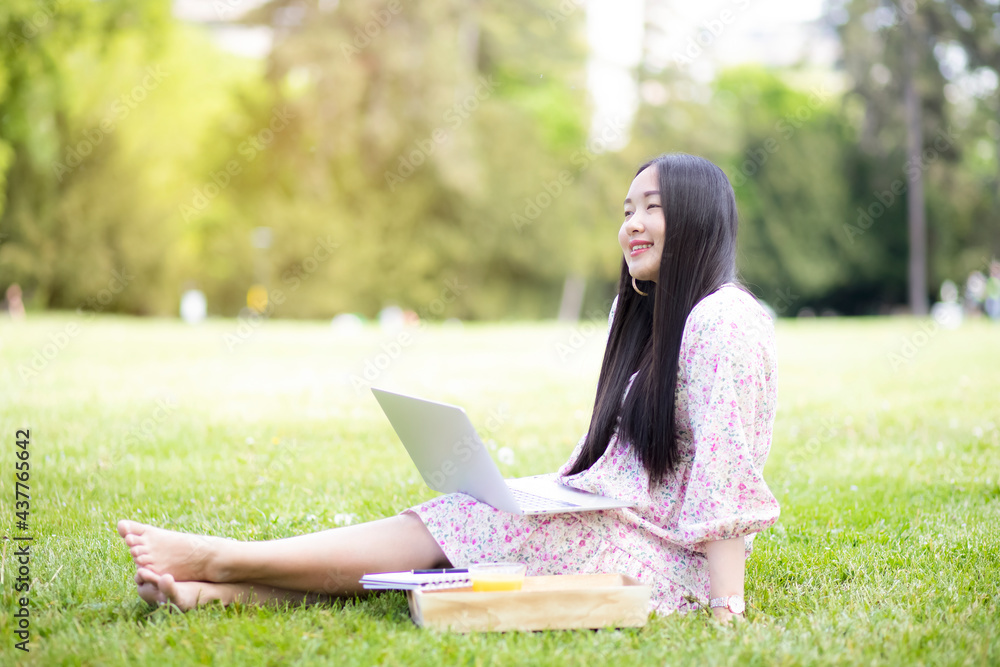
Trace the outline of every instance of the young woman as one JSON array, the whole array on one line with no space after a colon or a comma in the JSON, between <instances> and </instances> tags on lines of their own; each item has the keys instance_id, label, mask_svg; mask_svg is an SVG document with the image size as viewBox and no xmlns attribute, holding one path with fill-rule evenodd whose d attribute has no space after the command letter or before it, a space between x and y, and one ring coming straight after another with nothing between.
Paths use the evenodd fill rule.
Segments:
<instances>
[{"instance_id":1,"label":"young woman","mask_svg":"<svg viewBox=\"0 0 1000 667\"><path fill-rule=\"evenodd\" d=\"M528 575L609 572L627 573L652 586L652 607L663 614L709 605L720 621L743 615L745 563L755 534L778 520L779 507L761 475L770 447L776 403L777 372L771 320L759 303L737 283L735 268L737 213L732 189L723 171L707 160L684 154L667 154L641 166L627 194L619 240L624 256L590 428L559 473L570 486L633 501L633 508L540 516L510 515L463 494L443 495L388 519L272 541L245 542L179 533L124 520L117 524L136 565L139 595L149 603L171 602L186 610L208 602L310 601L363 592L358 581L364 573L467 565L474 562L513 561L526 562Z\"/></svg>"}]
</instances>

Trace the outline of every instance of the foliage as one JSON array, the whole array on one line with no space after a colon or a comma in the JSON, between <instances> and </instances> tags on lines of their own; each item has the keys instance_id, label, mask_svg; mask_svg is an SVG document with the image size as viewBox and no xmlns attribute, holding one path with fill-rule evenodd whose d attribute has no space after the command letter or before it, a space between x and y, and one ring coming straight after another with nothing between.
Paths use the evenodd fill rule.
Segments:
<instances>
[{"instance_id":1,"label":"foliage","mask_svg":"<svg viewBox=\"0 0 1000 667\"><path fill-rule=\"evenodd\" d=\"M845 107L859 102L860 116L857 123L860 159L868 164L862 190L855 191L856 204L867 210L909 170L916 168L924 172L932 286L948 278L961 281L971 270L984 270L987 259L1000 251L1000 126L995 123L1000 104L1000 52L996 22L1000 17L995 4L956 0L921 3L886 3L873 0L845 0L831 5L831 22L836 26L844 49L843 63L850 85L844 100ZM907 39L903 25L906 13L911 15L918 58L915 85L921 100L923 127L922 159L915 165L906 159L903 109L902 42ZM905 253L905 204L890 209L876 225L892 229L884 235L883 255L892 254L900 268L882 273L898 286L906 273L899 254Z\"/></svg>"},{"instance_id":2,"label":"foliage","mask_svg":"<svg viewBox=\"0 0 1000 667\"><path fill-rule=\"evenodd\" d=\"M653 154L677 150L702 154L723 166L733 181L742 215L740 270L753 289L783 314L828 307L847 314L875 312L905 301L907 248L904 157L899 78L901 33L895 4L865 0L831 3L827 17L845 47L841 71L740 67L705 85L679 66L657 69L647 61L636 72L642 102L631 126L590 129L583 8L556 0L531 3L271 0L238 19L234 3L215 3L222 17L272 32L274 47L262 62L222 52L204 28L178 24L166 2L60 0L46 4L12 0L0 12L0 177L0 285L21 284L29 307L163 314L175 312L181 291L194 286L206 292L212 314L240 313L254 283L269 289L268 317L328 317L347 310L371 316L392 302L428 318L536 318L554 314L567 276L587 281L585 311L603 306L617 279L619 204L634 168ZM965 0L916 3L922 53L918 78L924 105L925 173L932 285L962 278L1000 250L1000 100L994 5ZM269 247L256 248L252 240L262 226L271 230ZM605 152L608 137L615 146L626 134L624 150Z\"/></svg>"},{"instance_id":3,"label":"foliage","mask_svg":"<svg viewBox=\"0 0 1000 667\"><path fill-rule=\"evenodd\" d=\"M191 150L204 131L206 120L226 107L226 89L246 71L226 60L196 32L174 25L168 15L169 3L81 2L70 0L39 8L36 2L5 4L6 50L0 66L7 69L9 84L0 104L0 114L5 120L0 137L0 156L6 151L14 156L6 175L6 203L0 218L0 283L20 282L33 305L101 311L117 309L141 314L173 310L177 278L184 268L183 233L175 212L176 202L189 184L189 171L200 157ZM202 67L206 58L217 62L217 70Z\"/></svg>"},{"instance_id":4,"label":"foliage","mask_svg":"<svg viewBox=\"0 0 1000 667\"><path fill-rule=\"evenodd\" d=\"M357 3L332 11L325 5L271 2L246 20L282 28L269 59L266 95L244 102L244 113L210 169L215 172L238 153L233 147L267 124L275 109L287 109L293 119L266 148L267 158L250 163L231 186L193 218L202 233L203 269L200 282L210 285L210 300L231 311L239 306L241 295L230 287L261 281L286 300L277 314L299 316L355 310L373 316L384 304L395 302L430 316L494 317L499 314L540 315L551 307L545 288L561 285L569 248L558 248L551 238L572 238L570 197L559 197L540 224L521 229L511 223L511 202L539 195L545 173L554 174L585 139L581 54L574 51L571 32L555 32L536 9L523 6L514 9L443 2L398 7L377 2ZM255 260L248 231L260 225L274 228L274 244ZM427 310L450 281L463 285L463 297L436 314ZM209 260L221 251L229 258L232 281L211 280ZM320 238L337 247L329 259L310 261Z\"/></svg>"}]
</instances>

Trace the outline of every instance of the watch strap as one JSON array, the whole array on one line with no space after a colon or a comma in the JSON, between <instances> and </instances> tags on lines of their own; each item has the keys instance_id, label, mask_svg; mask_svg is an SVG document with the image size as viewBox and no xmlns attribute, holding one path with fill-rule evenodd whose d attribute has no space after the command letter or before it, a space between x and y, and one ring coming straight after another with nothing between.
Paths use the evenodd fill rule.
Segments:
<instances>
[{"instance_id":1,"label":"watch strap","mask_svg":"<svg viewBox=\"0 0 1000 667\"><path fill-rule=\"evenodd\" d=\"M711 598L709 606L712 608L726 608L731 612L735 614L741 614L745 609L745 600L740 596L727 596L729 597Z\"/></svg>"}]
</instances>

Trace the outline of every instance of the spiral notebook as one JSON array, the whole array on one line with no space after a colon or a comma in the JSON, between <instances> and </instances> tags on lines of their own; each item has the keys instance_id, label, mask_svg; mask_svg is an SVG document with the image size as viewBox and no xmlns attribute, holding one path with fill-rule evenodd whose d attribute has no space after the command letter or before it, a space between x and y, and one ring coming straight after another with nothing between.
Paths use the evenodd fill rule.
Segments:
<instances>
[{"instance_id":1,"label":"spiral notebook","mask_svg":"<svg viewBox=\"0 0 1000 667\"><path fill-rule=\"evenodd\" d=\"M458 569L454 570L422 571L409 571L365 574L360 581L364 588L370 590L430 590L446 588L469 587L471 583L467 569Z\"/></svg>"}]
</instances>

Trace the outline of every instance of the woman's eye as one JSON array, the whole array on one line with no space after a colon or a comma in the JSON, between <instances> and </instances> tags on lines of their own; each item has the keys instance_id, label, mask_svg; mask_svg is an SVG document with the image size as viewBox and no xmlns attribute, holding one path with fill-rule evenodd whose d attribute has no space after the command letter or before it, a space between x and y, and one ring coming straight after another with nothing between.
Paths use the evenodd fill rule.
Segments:
<instances>
[{"instance_id":1,"label":"woman's eye","mask_svg":"<svg viewBox=\"0 0 1000 667\"><path fill-rule=\"evenodd\" d=\"M625 211L624 216L627 219L633 212L631 211Z\"/></svg>"},{"instance_id":2,"label":"woman's eye","mask_svg":"<svg viewBox=\"0 0 1000 667\"><path fill-rule=\"evenodd\" d=\"M647 206L647 210L654 208L658 208L661 206L658 204L652 203Z\"/></svg>"}]
</instances>

